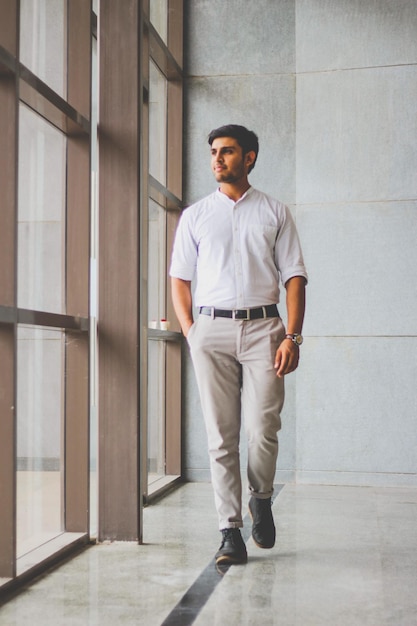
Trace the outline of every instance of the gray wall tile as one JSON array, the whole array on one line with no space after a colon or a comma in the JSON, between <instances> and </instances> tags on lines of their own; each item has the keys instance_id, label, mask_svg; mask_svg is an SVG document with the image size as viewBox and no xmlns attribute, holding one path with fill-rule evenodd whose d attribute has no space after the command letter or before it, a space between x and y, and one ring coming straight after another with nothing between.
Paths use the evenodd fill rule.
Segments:
<instances>
[{"instance_id":1,"label":"gray wall tile","mask_svg":"<svg viewBox=\"0 0 417 626\"><path fill-rule=\"evenodd\" d=\"M297 71L302 72L335 69L408 64L417 63L417 13L415 0L297 0L296 24L297 50Z\"/></svg>"},{"instance_id":2,"label":"gray wall tile","mask_svg":"<svg viewBox=\"0 0 417 626\"><path fill-rule=\"evenodd\" d=\"M188 74L195 76L211 76L241 74L264 74L293 72L295 68L295 41L294 0L258 0L254 2L247 0L193 0L187 3L187 30L186 49L188 53Z\"/></svg>"},{"instance_id":3,"label":"gray wall tile","mask_svg":"<svg viewBox=\"0 0 417 626\"><path fill-rule=\"evenodd\" d=\"M187 134L185 146L185 161L186 167L185 194L186 202L190 203L213 191L216 186L210 167L207 137L212 129L228 123L242 124L255 131L259 137L260 145L259 157L253 172L250 176L251 184L287 203L294 202L295 198L295 80L293 76L238 76L240 77L201 78L189 80L187 92Z\"/></svg>"},{"instance_id":4,"label":"gray wall tile","mask_svg":"<svg viewBox=\"0 0 417 626\"><path fill-rule=\"evenodd\" d=\"M417 335L417 289L414 277L417 265L417 201L385 203L366 203L335 205L319 205L299 207L297 211L297 222L310 279L307 289L307 310L305 322L305 334L314 336L349 335L394 335Z\"/></svg>"},{"instance_id":5,"label":"gray wall tile","mask_svg":"<svg viewBox=\"0 0 417 626\"><path fill-rule=\"evenodd\" d=\"M297 203L366 201L417 198L417 117L416 113L417 91L417 66L412 66L303 75L297 77Z\"/></svg>"},{"instance_id":6,"label":"gray wall tile","mask_svg":"<svg viewBox=\"0 0 417 626\"><path fill-rule=\"evenodd\" d=\"M347 338L309 338L303 357L303 367L297 372L297 466L300 471L326 471L384 473L416 473L415 443L417 439L417 422L415 418L415 408L417 404L417 359L408 357L417 353L417 339L392 337L374 338L351 337Z\"/></svg>"}]
</instances>

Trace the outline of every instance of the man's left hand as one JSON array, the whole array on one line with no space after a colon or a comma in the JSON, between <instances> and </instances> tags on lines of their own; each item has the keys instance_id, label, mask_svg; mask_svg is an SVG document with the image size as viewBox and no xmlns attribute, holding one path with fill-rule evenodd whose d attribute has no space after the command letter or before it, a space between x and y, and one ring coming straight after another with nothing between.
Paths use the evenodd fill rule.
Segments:
<instances>
[{"instance_id":1,"label":"man's left hand","mask_svg":"<svg viewBox=\"0 0 417 626\"><path fill-rule=\"evenodd\" d=\"M277 350L275 360L274 366L277 371L277 376L281 378L292 372L298 367L299 357L299 346L294 343L291 339L284 339Z\"/></svg>"}]
</instances>

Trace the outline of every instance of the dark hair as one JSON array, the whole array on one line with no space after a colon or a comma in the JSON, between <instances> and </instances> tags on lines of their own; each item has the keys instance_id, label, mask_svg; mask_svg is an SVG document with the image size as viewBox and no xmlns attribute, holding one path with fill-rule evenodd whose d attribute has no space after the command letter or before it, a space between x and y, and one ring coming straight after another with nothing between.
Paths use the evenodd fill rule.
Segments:
<instances>
[{"instance_id":1,"label":"dark hair","mask_svg":"<svg viewBox=\"0 0 417 626\"><path fill-rule=\"evenodd\" d=\"M243 156L250 151L254 151L256 156L254 161L247 172L252 170L256 162L259 150L259 144L257 135L243 126L234 124L228 124L230 125L225 125L211 131L208 137L208 144L211 146L215 138L230 137L235 138L242 149Z\"/></svg>"}]
</instances>

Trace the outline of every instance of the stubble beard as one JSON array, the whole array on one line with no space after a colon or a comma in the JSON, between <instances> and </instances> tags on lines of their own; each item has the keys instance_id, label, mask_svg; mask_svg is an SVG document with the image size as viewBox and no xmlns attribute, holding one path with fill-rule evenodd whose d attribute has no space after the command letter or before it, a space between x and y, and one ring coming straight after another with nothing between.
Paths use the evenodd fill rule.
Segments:
<instances>
[{"instance_id":1,"label":"stubble beard","mask_svg":"<svg viewBox=\"0 0 417 626\"><path fill-rule=\"evenodd\" d=\"M243 178L245 173L243 166L239 167L238 171L234 172L226 172L222 171L218 172L215 172L215 177L217 182L221 183L225 183L232 184L236 183Z\"/></svg>"}]
</instances>

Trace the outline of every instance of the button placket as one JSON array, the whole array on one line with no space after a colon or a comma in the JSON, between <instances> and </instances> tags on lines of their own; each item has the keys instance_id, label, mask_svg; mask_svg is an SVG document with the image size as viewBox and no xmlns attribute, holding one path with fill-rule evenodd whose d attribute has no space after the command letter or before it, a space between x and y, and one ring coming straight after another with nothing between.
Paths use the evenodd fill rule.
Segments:
<instances>
[{"instance_id":1,"label":"button placket","mask_svg":"<svg viewBox=\"0 0 417 626\"><path fill-rule=\"evenodd\" d=\"M233 209L233 252L235 272L236 296L236 308L241 308L243 305L243 277L242 266L241 241L239 211L238 207L236 203Z\"/></svg>"}]
</instances>

